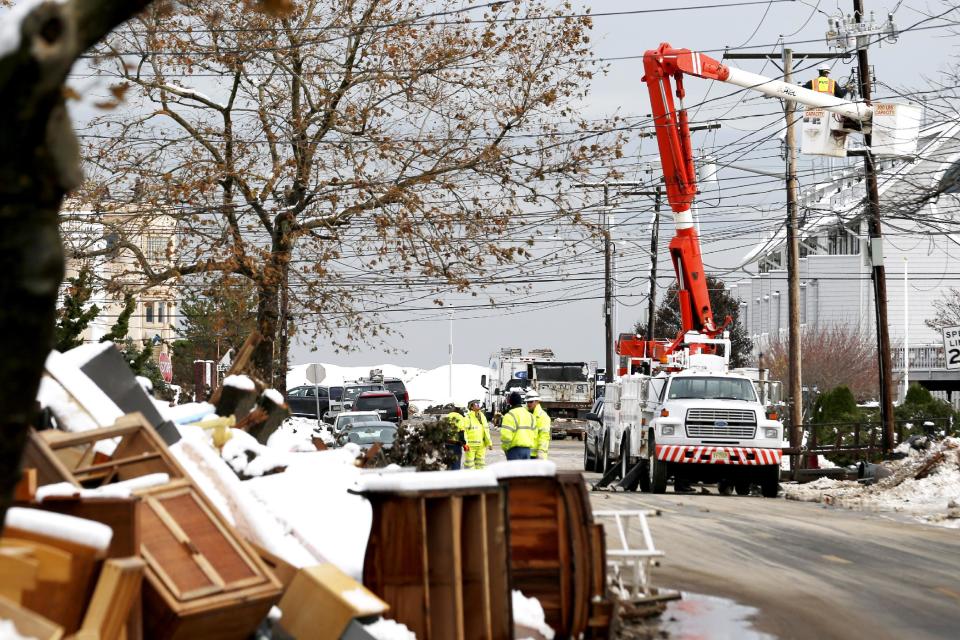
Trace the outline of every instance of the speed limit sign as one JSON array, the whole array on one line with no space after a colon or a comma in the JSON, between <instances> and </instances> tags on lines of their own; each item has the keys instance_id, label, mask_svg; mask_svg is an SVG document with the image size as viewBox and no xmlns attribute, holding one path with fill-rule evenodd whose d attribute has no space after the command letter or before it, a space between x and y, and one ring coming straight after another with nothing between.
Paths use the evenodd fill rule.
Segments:
<instances>
[{"instance_id":1,"label":"speed limit sign","mask_svg":"<svg viewBox=\"0 0 960 640\"><path fill-rule=\"evenodd\" d=\"M960 326L955 326L951 327L944 327L942 330L944 345L945 360L947 369L960 369Z\"/></svg>"}]
</instances>

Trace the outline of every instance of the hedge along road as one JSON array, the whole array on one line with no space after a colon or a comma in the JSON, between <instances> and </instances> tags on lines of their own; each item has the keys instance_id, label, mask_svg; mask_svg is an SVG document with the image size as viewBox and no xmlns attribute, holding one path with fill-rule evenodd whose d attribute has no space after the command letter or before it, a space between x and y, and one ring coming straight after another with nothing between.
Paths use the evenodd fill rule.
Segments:
<instances>
[{"instance_id":1,"label":"hedge along road","mask_svg":"<svg viewBox=\"0 0 960 640\"><path fill-rule=\"evenodd\" d=\"M781 638L957 638L960 627L960 531L880 515L777 499L716 495L715 487L710 488L713 495L675 495L670 487L667 494L592 492L591 497L595 509L660 509L663 515L650 519L655 545L667 555L653 572L654 585L725 597L760 610L753 627ZM563 469L582 469L582 442L567 440L552 442L551 457ZM596 482L598 474L585 474L588 482ZM608 546L618 544L608 530Z\"/></svg>"}]
</instances>

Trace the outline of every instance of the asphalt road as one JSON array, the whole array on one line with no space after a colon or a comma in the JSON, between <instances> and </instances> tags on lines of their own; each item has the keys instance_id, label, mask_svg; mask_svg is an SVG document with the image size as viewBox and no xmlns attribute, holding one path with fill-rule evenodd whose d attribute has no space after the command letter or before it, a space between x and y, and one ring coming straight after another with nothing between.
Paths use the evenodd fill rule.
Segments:
<instances>
[{"instance_id":1,"label":"asphalt road","mask_svg":"<svg viewBox=\"0 0 960 640\"><path fill-rule=\"evenodd\" d=\"M655 585L724 597L759 609L754 628L781 638L860 638L883 639L960 638L960 532L885 516L777 499L717 495L713 486L710 495L676 495L671 492L659 496L637 493L592 492L595 509L656 509L663 514L650 520L655 545L667 554L653 574ZM568 440L552 442L551 457L562 469L582 469L582 443ZM598 474L585 474L589 482L598 480ZM608 546L618 544L608 533Z\"/></svg>"}]
</instances>

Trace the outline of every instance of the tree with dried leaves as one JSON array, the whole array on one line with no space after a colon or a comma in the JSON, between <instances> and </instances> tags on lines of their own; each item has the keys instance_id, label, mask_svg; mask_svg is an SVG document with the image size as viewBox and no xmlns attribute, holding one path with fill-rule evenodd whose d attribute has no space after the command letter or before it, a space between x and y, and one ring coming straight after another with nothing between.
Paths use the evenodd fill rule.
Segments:
<instances>
[{"instance_id":1,"label":"tree with dried leaves","mask_svg":"<svg viewBox=\"0 0 960 640\"><path fill-rule=\"evenodd\" d=\"M171 263L158 265L125 238L122 224L106 230L117 238L108 251L132 254L138 274L149 284L182 282L210 273L246 277L258 291L257 325L264 338L252 360L261 378L282 385L292 326L346 348L390 330L377 314L403 298L402 287L417 287L418 295L439 304L443 292L471 290L509 264L531 259L532 238L546 230L571 223L590 233L564 190L570 180L619 156L622 138L608 133L617 122L588 122L576 115L594 69L588 57L591 21L566 5L551 9L544 1L506 2L468 12L455 0L306 0L284 17L251 17L241 11L242 0L196 2L173 13L164 3L109 39L97 67L116 76L113 95L127 103L96 120L86 155L95 174L86 193L87 202L127 201L144 216L167 215L176 220L179 242ZM374 282L386 288L368 293L365 286ZM539 211L534 224L527 217L534 206Z\"/></svg>"},{"instance_id":2,"label":"tree with dried leaves","mask_svg":"<svg viewBox=\"0 0 960 640\"><path fill-rule=\"evenodd\" d=\"M827 327L807 328L801 334L803 383L805 387L825 392L845 385L859 402L874 400L879 396L876 343L871 336L845 325L832 325ZM782 340L774 337L764 355L766 365L770 370L771 379L786 380L788 373L788 344L785 336Z\"/></svg>"},{"instance_id":3,"label":"tree with dried leaves","mask_svg":"<svg viewBox=\"0 0 960 640\"><path fill-rule=\"evenodd\" d=\"M942 298L933 302L934 316L925 320L925 324L932 329L939 331L944 327L960 325L960 289L952 287L942 293Z\"/></svg>"},{"instance_id":4,"label":"tree with dried leaves","mask_svg":"<svg viewBox=\"0 0 960 640\"><path fill-rule=\"evenodd\" d=\"M46 357L53 343L57 294L63 275L63 251L58 234L58 213L66 193L80 184L81 178L77 139L70 124L65 103L65 79L80 55L148 4L150 0L24 0L1 16L3 37L0 41L0 121L4 122L0 142L0 295L5 303L0 308L0 348L4 355L0 376L0 518L1 524L20 476L20 459L35 409L35 399ZM280 0L265 0L261 3L276 7Z\"/></svg>"}]
</instances>

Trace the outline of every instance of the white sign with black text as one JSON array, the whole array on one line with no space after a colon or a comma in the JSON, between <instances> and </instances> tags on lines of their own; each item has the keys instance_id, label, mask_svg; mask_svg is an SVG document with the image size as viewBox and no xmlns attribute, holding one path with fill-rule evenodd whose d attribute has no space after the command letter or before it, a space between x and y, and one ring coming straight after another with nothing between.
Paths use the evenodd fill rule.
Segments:
<instances>
[{"instance_id":1,"label":"white sign with black text","mask_svg":"<svg viewBox=\"0 0 960 640\"><path fill-rule=\"evenodd\" d=\"M960 326L954 326L952 327L943 327L942 332L944 345L944 349L946 368L952 370L960 369Z\"/></svg>"}]
</instances>

